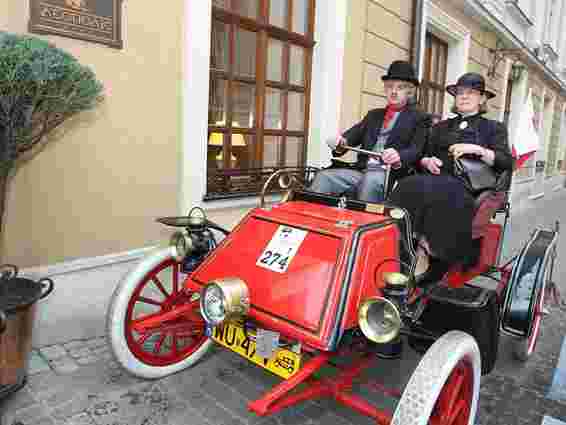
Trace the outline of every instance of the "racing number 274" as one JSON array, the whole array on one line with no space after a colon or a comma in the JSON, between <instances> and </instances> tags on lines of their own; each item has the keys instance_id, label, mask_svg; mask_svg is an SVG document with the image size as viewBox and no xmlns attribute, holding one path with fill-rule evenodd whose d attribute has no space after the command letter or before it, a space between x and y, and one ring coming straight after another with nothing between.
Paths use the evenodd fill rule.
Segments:
<instances>
[{"instance_id":1,"label":"racing number 274","mask_svg":"<svg viewBox=\"0 0 566 425\"><path fill-rule=\"evenodd\" d=\"M289 256L285 256L277 252L268 250L263 253L263 257L260 260L260 262L269 266L277 265L279 268L284 269L287 265L288 259L289 261Z\"/></svg>"}]
</instances>

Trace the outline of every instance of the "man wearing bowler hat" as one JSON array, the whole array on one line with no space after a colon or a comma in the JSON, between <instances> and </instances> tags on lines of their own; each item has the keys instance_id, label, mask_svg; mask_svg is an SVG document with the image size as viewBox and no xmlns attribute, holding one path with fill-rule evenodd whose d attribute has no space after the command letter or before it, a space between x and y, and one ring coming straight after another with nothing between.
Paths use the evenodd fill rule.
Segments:
<instances>
[{"instance_id":1,"label":"man wearing bowler hat","mask_svg":"<svg viewBox=\"0 0 566 425\"><path fill-rule=\"evenodd\" d=\"M337 137L327 140L327 144L333 151L333 156L342 156L347 151L341 147L345 145L383 153L378 158L359 153L354 167L326 169L318 173L310 187L312 191L339 195L356 190L357 199L368 202L381 202L385 197L385 165L391 166L389 185L406 175L417 162L430 120L428 114L417 111L412 101L419 83L411 64L404 61L394 61L390 66L387 73L382 78L387 99L387 107L370 110L363 120Z\"/></svg>"}]
</instances>

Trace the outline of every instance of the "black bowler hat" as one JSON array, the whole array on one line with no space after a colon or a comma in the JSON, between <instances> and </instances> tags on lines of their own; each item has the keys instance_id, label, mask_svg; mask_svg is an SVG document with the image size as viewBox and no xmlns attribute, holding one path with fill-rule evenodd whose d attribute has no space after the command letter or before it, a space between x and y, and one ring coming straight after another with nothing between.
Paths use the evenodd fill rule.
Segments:
<instances>
[{"instance_id":1,"label":"black bowler hat","mask_svg":"<svg viewBox=\"0 0 566 425\"><path fill-rule=\"evenodd\" d=\"M457 88L460 87L465 87L477 90L486 95L487 99L490 99L496 96L496 94L490 91L485 89L485 80L483 76L478 73L470 72L462 75L458 80L456 84L446 86L446 91L453 96L456 96Z\"/></svg>"},{"instance_id":2,"label":"black bowler hat","mask_svg":"<svg viewBox=\"0 0 566 425\"><path fill-rule=\"evenodd\" d=\"M418 86L419 82L416 76L413 66L408 62L399 60L392 62L390 66L386 75L382 76L382 81L393 80L408 81Z\"/></svg>"}]
</instances>

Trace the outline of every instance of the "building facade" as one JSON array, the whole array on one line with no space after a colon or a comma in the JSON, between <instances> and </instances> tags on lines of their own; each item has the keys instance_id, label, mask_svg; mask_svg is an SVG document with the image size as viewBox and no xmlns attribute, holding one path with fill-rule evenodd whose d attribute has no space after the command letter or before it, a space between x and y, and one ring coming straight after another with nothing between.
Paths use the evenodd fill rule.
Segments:
<instances>
[{"instance_id":1,"label":"building facade","mask_svg":"<svg viewBox=\"0 0 566 425\"><path fill-rule=\"evenodd\" d=\"M92 311L92 323L76 324L75 338L101 333L107 302L119 278L148 250L167 238L170 231L154 221L157 216L184 215L195 205L203 208L210 219L230 228L250 209L258 204L258 194L267 175L280 167L324 166L331 158L324 139L338 134L360 120L368 110L385 104L381 77L393 60L404 59L414 62L422 82L419 98L422 109L448 116L452 101L443 88L468 70L482 73L497 97L490 102L489 117L508 122L512 142L520 110L529 92L534 100L540 148L535 157L515 175L512 191L513 210L544 199L544 195L563 187L566 150L565 102L566 36L560 32L561 17L566 16L566 0L524 1L480 0L176 0L157 12L152 2L123 2L124 48L119 50L56 36L44 36L91 66L107 88L106 102L95 112L63 128L34 160L21 165L11 184L2 239L2 262L16 263L31 273L56 277L59 295L48 298L39 317L54 316L70 321L76 309ZM0 17L0 30L26 33L30 1L8 0ZM59 340L56 329L41 332L40 342Z\"/></svg>"}]
</instances>

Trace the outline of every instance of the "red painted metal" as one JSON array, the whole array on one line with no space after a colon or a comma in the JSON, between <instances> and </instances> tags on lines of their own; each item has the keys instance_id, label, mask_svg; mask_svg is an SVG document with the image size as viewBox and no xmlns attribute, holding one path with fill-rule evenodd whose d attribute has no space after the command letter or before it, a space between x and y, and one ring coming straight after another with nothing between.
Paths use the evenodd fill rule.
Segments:
<instances>
[{"instance_id":1,"label":"red painted metal","mask_svg":"<svg viewBox=\"0 0 566 425\"><path fill-rule=\"evenodd\" d=\"M342 317L342 328L357 326L357 306L361 297L380 294L374 282L375 260L386 256L397 257L398 228L382 215L359 212L299 201L293 201L277 205L268 210L258 208L251 211L227 237L219 248L215 249L184 284L185 288L197 289L209 281L230 276L237 277L246 282L249 288L251 303L249 318L266 328L279 332L288 338L320 350L329 350L336 324L335 320L339 306L343 301L347 307ZM279 273L257 266L256 262L280 225L291 226L309 231L306 237L285 273ZM355 262L350 286L346 301L340 299L345 282L348 255L351 251L356 231L369 223L383 226L363 233L355 254ZM385 266L383 270L396 270L397 264L391 263Z\"/></svg>"},{"instance_id":2,"label":"red painted metal","mask_svg":"<svg viewBox=\"0 0 566 425\"><path fill-rule=\"evenodd\" d=\"M392 416L390 412L376 408L361 397L351 393L352 383L362 372L375 362L376 358L372 353L368 353L358 358L350 365L341 370L337 375L330 378L315 379L311 376L332 358L342 356L342 353L335 354L321 353L306 363L296 375L274 387L261 398L248 404L248 408L261 416L276 413L282 409L304 401L324 397L332 397L338 402L351 408L366 416L372 417L380 424L385 425L390 424ZM308 387L302 391L290 394L299 384L304 382L309 383Z\"/></svg>"},{"instance_id":3,"label":"red painted metal","mask_svg":"<svg viewBox=\"0 0 566 425\"><path fill-rule=\"evenodd\" d=\"M189 356L194 352L208 339L205 335L205 324L198 310L198 303L190 302L190 295L184 291L179 291L178 282L180 270L180 266L174 259L167 259L149 271L141 281L131 297L127 308L125 322L125 335L128 346L132 352L140 361L153 366L165 366L177 363ZM156 311L138 316L135 308L140 305L152 305ZM155 294L155 289L161 293L159 299ZM166 284L169 280L167 274L170 278L171 285ZM156 341L149 340L156 337ZM145 293L150 292L151 296Z\"/></svg>"},{"instance_id":4,"label":"red painted metal","mask_svg":"<svg viewBox=\"0 0 566 425\"><path fill-rule=\"evenodd\" d=\"M468 360L462 359L453 370L443 387L436 402L431 416L429 420L429 425L467 425L469 421L473 396L473 389L474 381L473 368Z\"/></svg>"},{"instance_id":5,"label":"red painted metal","mask_svg":"<svg viewBox=\"0 0 566 425\"><path fill-rule=\"evenodd\" d=\"M540 331L540 327L542 319L545 300L545 292L546 288L544 286L540 292L539 292L537 301L535 307L532 326L531 331L528 337L527 354L529 355L534 352Z\"/></svg>"}]
</instances>

